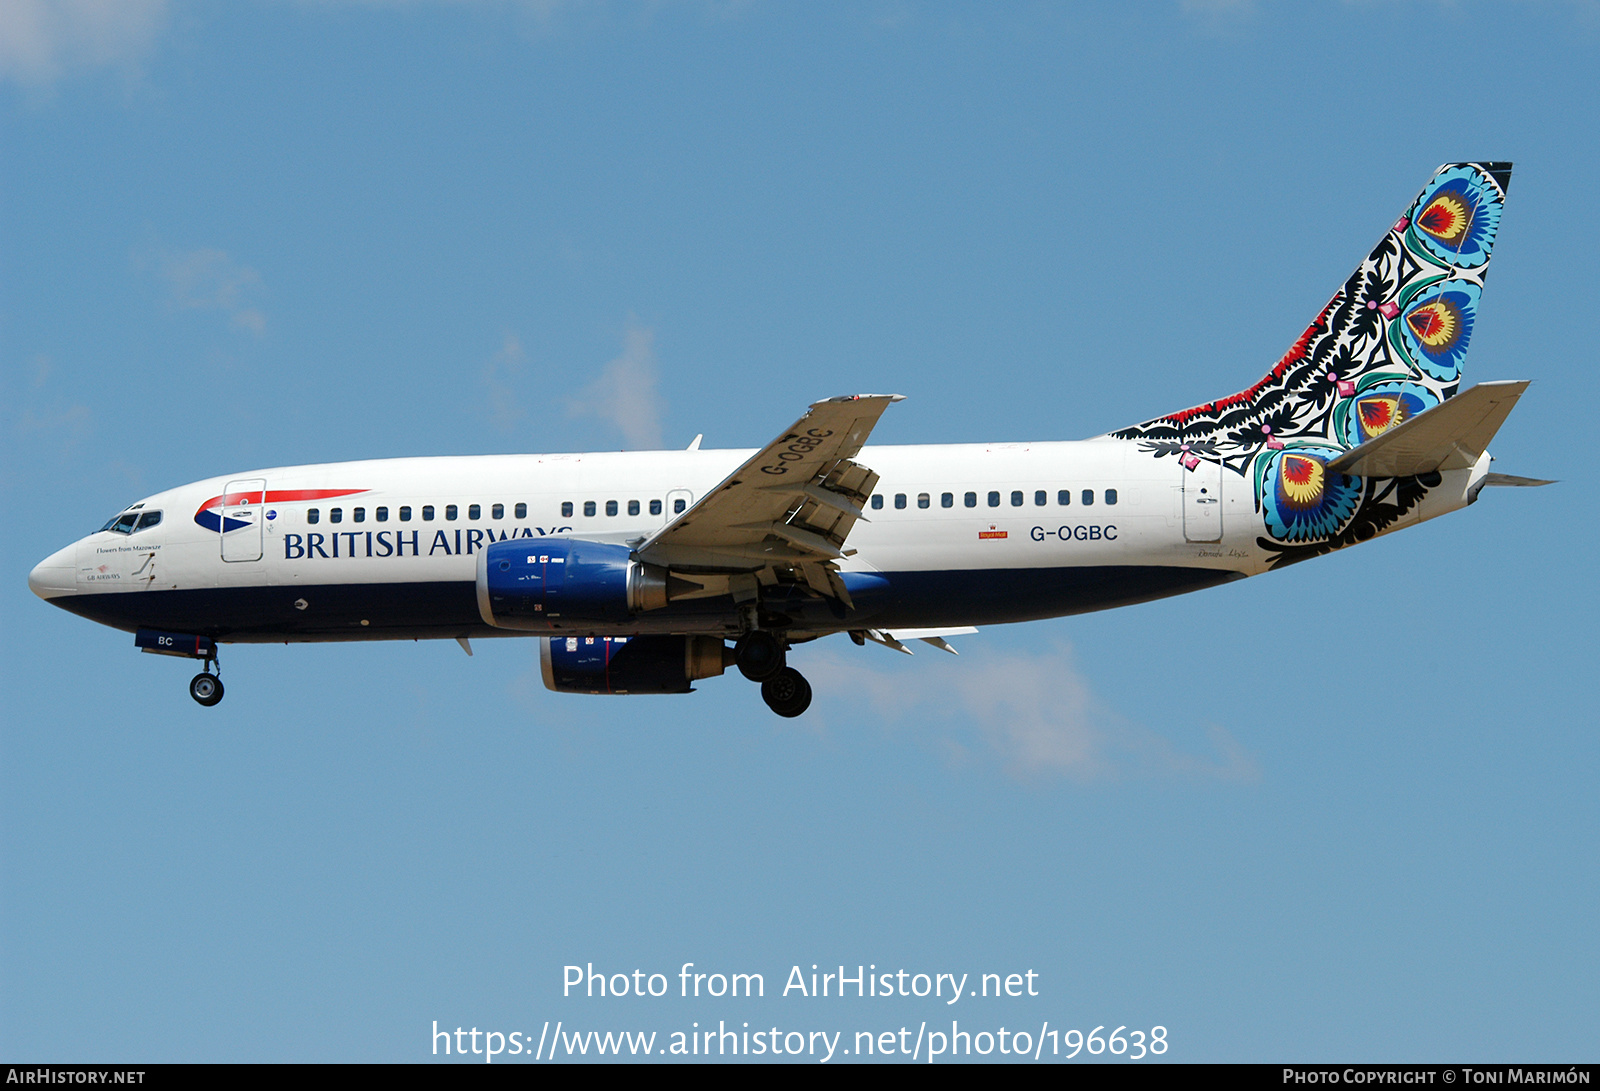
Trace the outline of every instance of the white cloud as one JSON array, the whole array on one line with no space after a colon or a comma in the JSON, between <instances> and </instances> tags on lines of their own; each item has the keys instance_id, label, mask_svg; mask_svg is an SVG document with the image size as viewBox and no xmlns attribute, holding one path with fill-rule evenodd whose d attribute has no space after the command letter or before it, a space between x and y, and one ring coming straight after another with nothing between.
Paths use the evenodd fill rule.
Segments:
<instances>
[{"instance_id":1,"label":"white cloud","mask_svg":"<svg viewBox=\"0 0 1600 1091\"><path fill-rule=\"evenodd\" d=\"M1178 776L1212 780L1251 781L1260 775L1253 760L1224 728L1214 727L1208 731L1214 754L1186 754L1157 733L1125 720L1097 699L1066 646L1035 654L983 650L977 637L963 641L961 660L945 660L942 653L928 649L936 661L875 666L870 656L895 654L870 646L853 655L831 651L802 655L800 665L812 682L821 713L846 705L857 711L864 700L886 720L913 719L920 730L932 729L936 743L957 760L971 758L973 750L992 752L1012 776L1028 781L1063 776L1082 781L1116 779L1131 776Z\"/></svg>"},{"instance_id":2,"label":"white cloud","mask_svg":"<svg viewBox=\"0 0 1600 1091\"><path fill-rule=\"evenodd\" d=\"M108 65L134 64L147 54L167 19L167 0L0 0L0 77L28 86L46 86L72 71Z\"/></svg>"},{"instance_id":3,"label":"white cloud","mask_svg":"<svg viewBox=\"0 0 1600 1091\"><path fill-rule=\"evenodd\" d=\"M52 461L59 464L94 433L94 414L87 404L70 400L71 383L52 382L55 366L50 356L39 354L28 361L28 366L5 371L3 396L7 411L0 415L0 442L7 454L0 457L0 492L23 486L36 474L30 467L37 463L42 452L49 454Z\"/></svg>"},{"instance_id":4,"label":"white cloud","mask_svg":"<svg viewBox=\"0 0 1600 1091\"><path fill-rule=\"evenodd\" d=\"M524 370L525 356L518 336L508 331L502 334L502 348L491 357L484 370L484 381L489 397L489 416L492 425L501 431L510 431L525 417L526 413L516 392L515 383Z\"/></svg>"},{"instance_id":5,"label":"white cloud","mask_svg":"<svg viewBox=\"0 0 1600 1091\"><path fill-rule=\"evenodd\" d=\"M624 336L623 353L606 364L599 377L581 390L569 404L569 415L598 417L612 424L621 432L628 447L639 450L659 450L662 444L661 406L652 330L641 326L630 316Z\"/></svg>"},{"instance_id":6,"label":"white cloud","mask_svg":"<svg viewBox=\"0 0 1600 1091\"><path fill-rule=\"evenodd\" d=\"M138 260L140 265L153 265L170 290L170 303L179 309L220 311L236 326L259 336L265 332L267 318L254 301L262 286L261 278L255 270L236 261L219 248L201 248L185 252L159 251Z\"/></svg>"}]
</instances>

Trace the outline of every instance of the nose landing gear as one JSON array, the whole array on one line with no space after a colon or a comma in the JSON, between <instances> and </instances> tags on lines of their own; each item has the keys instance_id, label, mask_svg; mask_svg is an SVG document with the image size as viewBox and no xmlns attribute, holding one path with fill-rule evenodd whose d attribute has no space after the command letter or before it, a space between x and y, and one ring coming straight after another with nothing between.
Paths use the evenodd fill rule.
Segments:
<instances>
[{"instance_id":1,"label":"nose landing gear","mask_svg":"<svg viewBox=\"0 0 1600 1091\"><path fill-rule=\"evenodd\" d=\"M135 646L143 652L202 661L204 671L192 679L189 685L190 696L203 707L213 707L223 699L224 688L219 676L219 659L215 640L209 637L152 630L138 630L135 635Z\"/></svg>"},{"instance_id":2,"label":"nose landing gear","mask_svg":"<svg viewBox=\"0 0 1600 1091\"><path fill-rule=\"evenodd\" d=\"M220 665L214 644L208 655L204 655L203 672L191 679L189 691L192 698L203 707L212 707L220 702L224 695L224 686L219 677Z\"/></svg>"}]
</instances>

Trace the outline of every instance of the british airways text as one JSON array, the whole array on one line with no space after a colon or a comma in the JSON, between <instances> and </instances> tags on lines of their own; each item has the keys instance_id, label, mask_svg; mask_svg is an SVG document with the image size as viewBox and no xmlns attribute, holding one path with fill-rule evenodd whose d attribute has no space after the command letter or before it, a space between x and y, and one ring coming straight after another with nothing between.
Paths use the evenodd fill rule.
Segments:
<instances>
[{"instance_id":1,"label":"british airways text","mask_svg":"<svg viewBox=\"0 0 1600 1091\"><path fill-rule=\"evenodd\" d=\"M437 529L424 549L423 531L344 531L328 533L284 534L284 560L371 557L473 554L488 544L513 538L534 538L571 533L571 526L555 527L521 527L499 532L475 528Z\"/></svg>"}]
</instances>

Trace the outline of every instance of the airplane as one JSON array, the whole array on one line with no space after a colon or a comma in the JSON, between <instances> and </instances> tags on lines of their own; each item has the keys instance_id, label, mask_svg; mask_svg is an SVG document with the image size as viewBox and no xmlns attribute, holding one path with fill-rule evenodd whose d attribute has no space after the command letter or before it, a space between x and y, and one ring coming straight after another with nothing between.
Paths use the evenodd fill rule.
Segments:
<instances>
[{"instance_id":1,"label":"airplane","mask_svg":"<svg viewBox=\"0 0 1600 1091\"><path fill-rule=\"evenodd\" d=\"M947 638L989 626L1106 609L1213 587L1362 542L1473 504L1484 486L1549 484L1492 472L1487 446L1529 383L1489 381L1461 390L1461 369L1503 209L1511 163L1445 164L1267 375L1243 392L1082 441L868 447L869 434L898 395L859 394L818 401L763 449L678 451L408 458L247 470L148 495L32 569L29 588L52 605L134 634L137 649L202 662L189 694L204 707L222 700L219 644L454 638L470 656L472 637L537 636L544 684L558 693L678 694L734 665L779 716L800 716L811 702L811 685L788 661L791 650L835 633L909 652L909 640L954 652Z\"/></svg>"}]
</instances>

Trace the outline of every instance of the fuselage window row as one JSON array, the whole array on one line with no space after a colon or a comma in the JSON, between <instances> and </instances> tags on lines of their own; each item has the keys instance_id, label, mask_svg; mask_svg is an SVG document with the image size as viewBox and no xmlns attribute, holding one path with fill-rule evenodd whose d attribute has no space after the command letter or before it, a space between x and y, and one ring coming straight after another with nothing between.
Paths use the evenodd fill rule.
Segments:
<instances>
[{"instance_id":1,"label":"fuselage window row","mask_svg":"<svg viewBox=\"0 0 1600 1091\"><path fill-rule=\"evenodd\" d=\"M161 517L159 512L142 513L132 512L120 515L107 523L101 530L126 534L158 524ZM626 515L637 517L647 508L649 515L660 516L665 505L660 499L651 499L646 504L635 498L626 501ZM582 515L591 518L599 516L602 502L591 500L582 503ZM621 514L623 501L608 500L603 502L605 516L613 517ZM939 495L939 507L949 509L956 507L955 493L942 491ZM1050 492L1041 489L1033 491L1032 504L1039 507L1047 506ZM962 506L973 508L979 507L979 494L969 490L962 495ZM1002 491L992 489L986 495L987 507L1002 507ZM1070 506L1073 502L1072 490L1060 489L1056 495L1057 506ZM1012 489L1009 496L1010 507L1025 506L1025 491ZM375 522L388 522L390 517L390 507L379 506L371 512ZM916 508L932 509L932 493L923 492L916 495ZM909 507L909 493L895 493L892 505L900 511ZM1083 506L1092 506L1096 501L1095 490L1083 489L1078 502ZM467 520L476 521L482 519L482 505L474 503L467 506ZM397 517L400 522L411 522L414 511L409 504L398 507ZM329 523L343 523L344 509L335 507L327 511ZM444 505L445 521L456 521L459 517L458 504ZM316 507L306 509L306 523L318 524L323 513ZM562 518L573 518L576 506L574 502L567 501L559 506ZM501 520L505 515L505 504L497 503L490 507L490 519ZM351 521L361 523L367 520L367 508L351 508ZM885 507L884 494L874 493L868 504L875 511ZM434 521L436 509L434 505L422 505L421 521ZM1102 500L1107 505L1118 504L1117 489L1105 489ZM527 518L528 504L518 502L514 508L515 519ZM687 509L687 501L679 497L673 501L673 514L680 514Z\"/></svg>"},{"instance_id":2,"label":"fuselage window row","mask_svg":"<svg viewBox=\"0 0 1600 1091\"><path fill-rule=\"evenodd\" d=\"M1025 490L1011 490L1009 496L1010 507L1023 507L1027 503ZM1043 507L1049 504L1049 491L1041 489L1033 491L1032 506ZM1001 489L987 492L987 507L1001 507L1003 494ZM1057 492L1057 506L1070 506L1073 502L1071 489L1062 489ZM963 494L963 505L968 508L979 507L979 493L970 491ZM901 510L908 508L908 493L894 493L893 508ZM1095 490L1083 489L1080 495L1081 506L1092 506L1095 502ZM955 507L955 493L943 492L940 496L940 507L949 509ZM876 493L870 497L869 505L872 510L882 510L885 506L884 494ZM932 506L930 493L918 493L916 503L918 509L928 509ZM1103 502L1107 505L1118 504L1118 490L1106 489L1103 493Z\"/></svg>"},{"instance_id":3,"label":"fuselage window row","mask_svg":"<svg viewBox=\"0 0 1600 1091\"><path fill-rule=\"evenodd\" d=\"M621 515L623 501L613 500L604 501L604 514L607 518ZM599 515L600 501L589 500L582 503L582 515L588 519ZM626 515L636 517L640 515L645 506L639 499L626 500ZM648 515L660 516L665 508L661 499L652 499L647 502ZM560 510L562 518L573 518L575 511L575 502L567 501L561 504ZM687 501L679 497L673 501L673 514L680 514L687 509ZM524 517L525 505L518 505L518 518Z\"/></svg>"},{"instance_id":4,"label":"fuselage window row","mask_svg":"<svg viewBox=\"0 0 1600 1091\"><path fill-rule=\"evenodd\" d=\"M382 523L390 521L391 509L387 506L378 506L371 512L373 521ZM410 522L413 517L413 508L409 505L400 505L396 514L399 522ZM351 521L357 523L367 522L368 510L363 507L355 507L350 512ZM318 508L308 508L305 513L307 524L320 524L323 512ZM467 506L467 520L476 521L482 519L482 504L472 504ZM502 502L491 505L489 519L504 520L506 507ZM444 507L444 519L451 522L459 518L458 505L451 504ZM341 523L344 517L343 508L332 508L327 511L328 522ZM423 504L420 517L424 521L433 521L435 517L435 506ZM529 505L522 501L514 506L515 519L526 519ZM659 513L661 501L652 501L653 513ZM563 504L563 516L570 516L571 504ZM630 514L637 514L637 502L630 502ZM116 530L117 519L102 529Z\"/></svg>"},{"instance_id":5,"label":"fuselage window row","mask_svg":"<svg viewBox=\"0 0 1600 1091\"><path fill-rule=\"evenodd\" d=\"M647 509L650 516L660 516L665 508L662 499L652 499L646 502L631 498L625 502L626 515L638 517ZM617 500L603 501L605 515L612 518L622 513L624 502ZM585 517L595 517L600 513L601 501L583 501L582 512ZM469 504L466 511L467 521L477 521L483 519L482 504ZM459 505L449 504L444 506L443 518L448 522L460 519ZM505 519L505 504L497 503L490 506L490 520ZM569 500L559 505L562 518L573 518L576 504ZM514 506L514 517L519 520L528 518L529 505L522 501ZM373 510L374 521L387 522L391 511L386 505ZM327 513L329 523L341 523L344 517L343 508L331 508ZM321 522L322 512L317 508L308 508L306 512L306 522L314 524ZM437 512L434 505L422 505L421 521L433 521ZM411 521L413 509L408 504L398 508L398 521ZM351 512L352 522L365 522L367 513L365 508L354 508ZM682 514L687 508L687 500L679 498L673 501L673 514ZM118 530L119 520L114 519L101 530ZM128 529L120 529L121 533L128 533Z\"/></svg>"}]
</instances>

